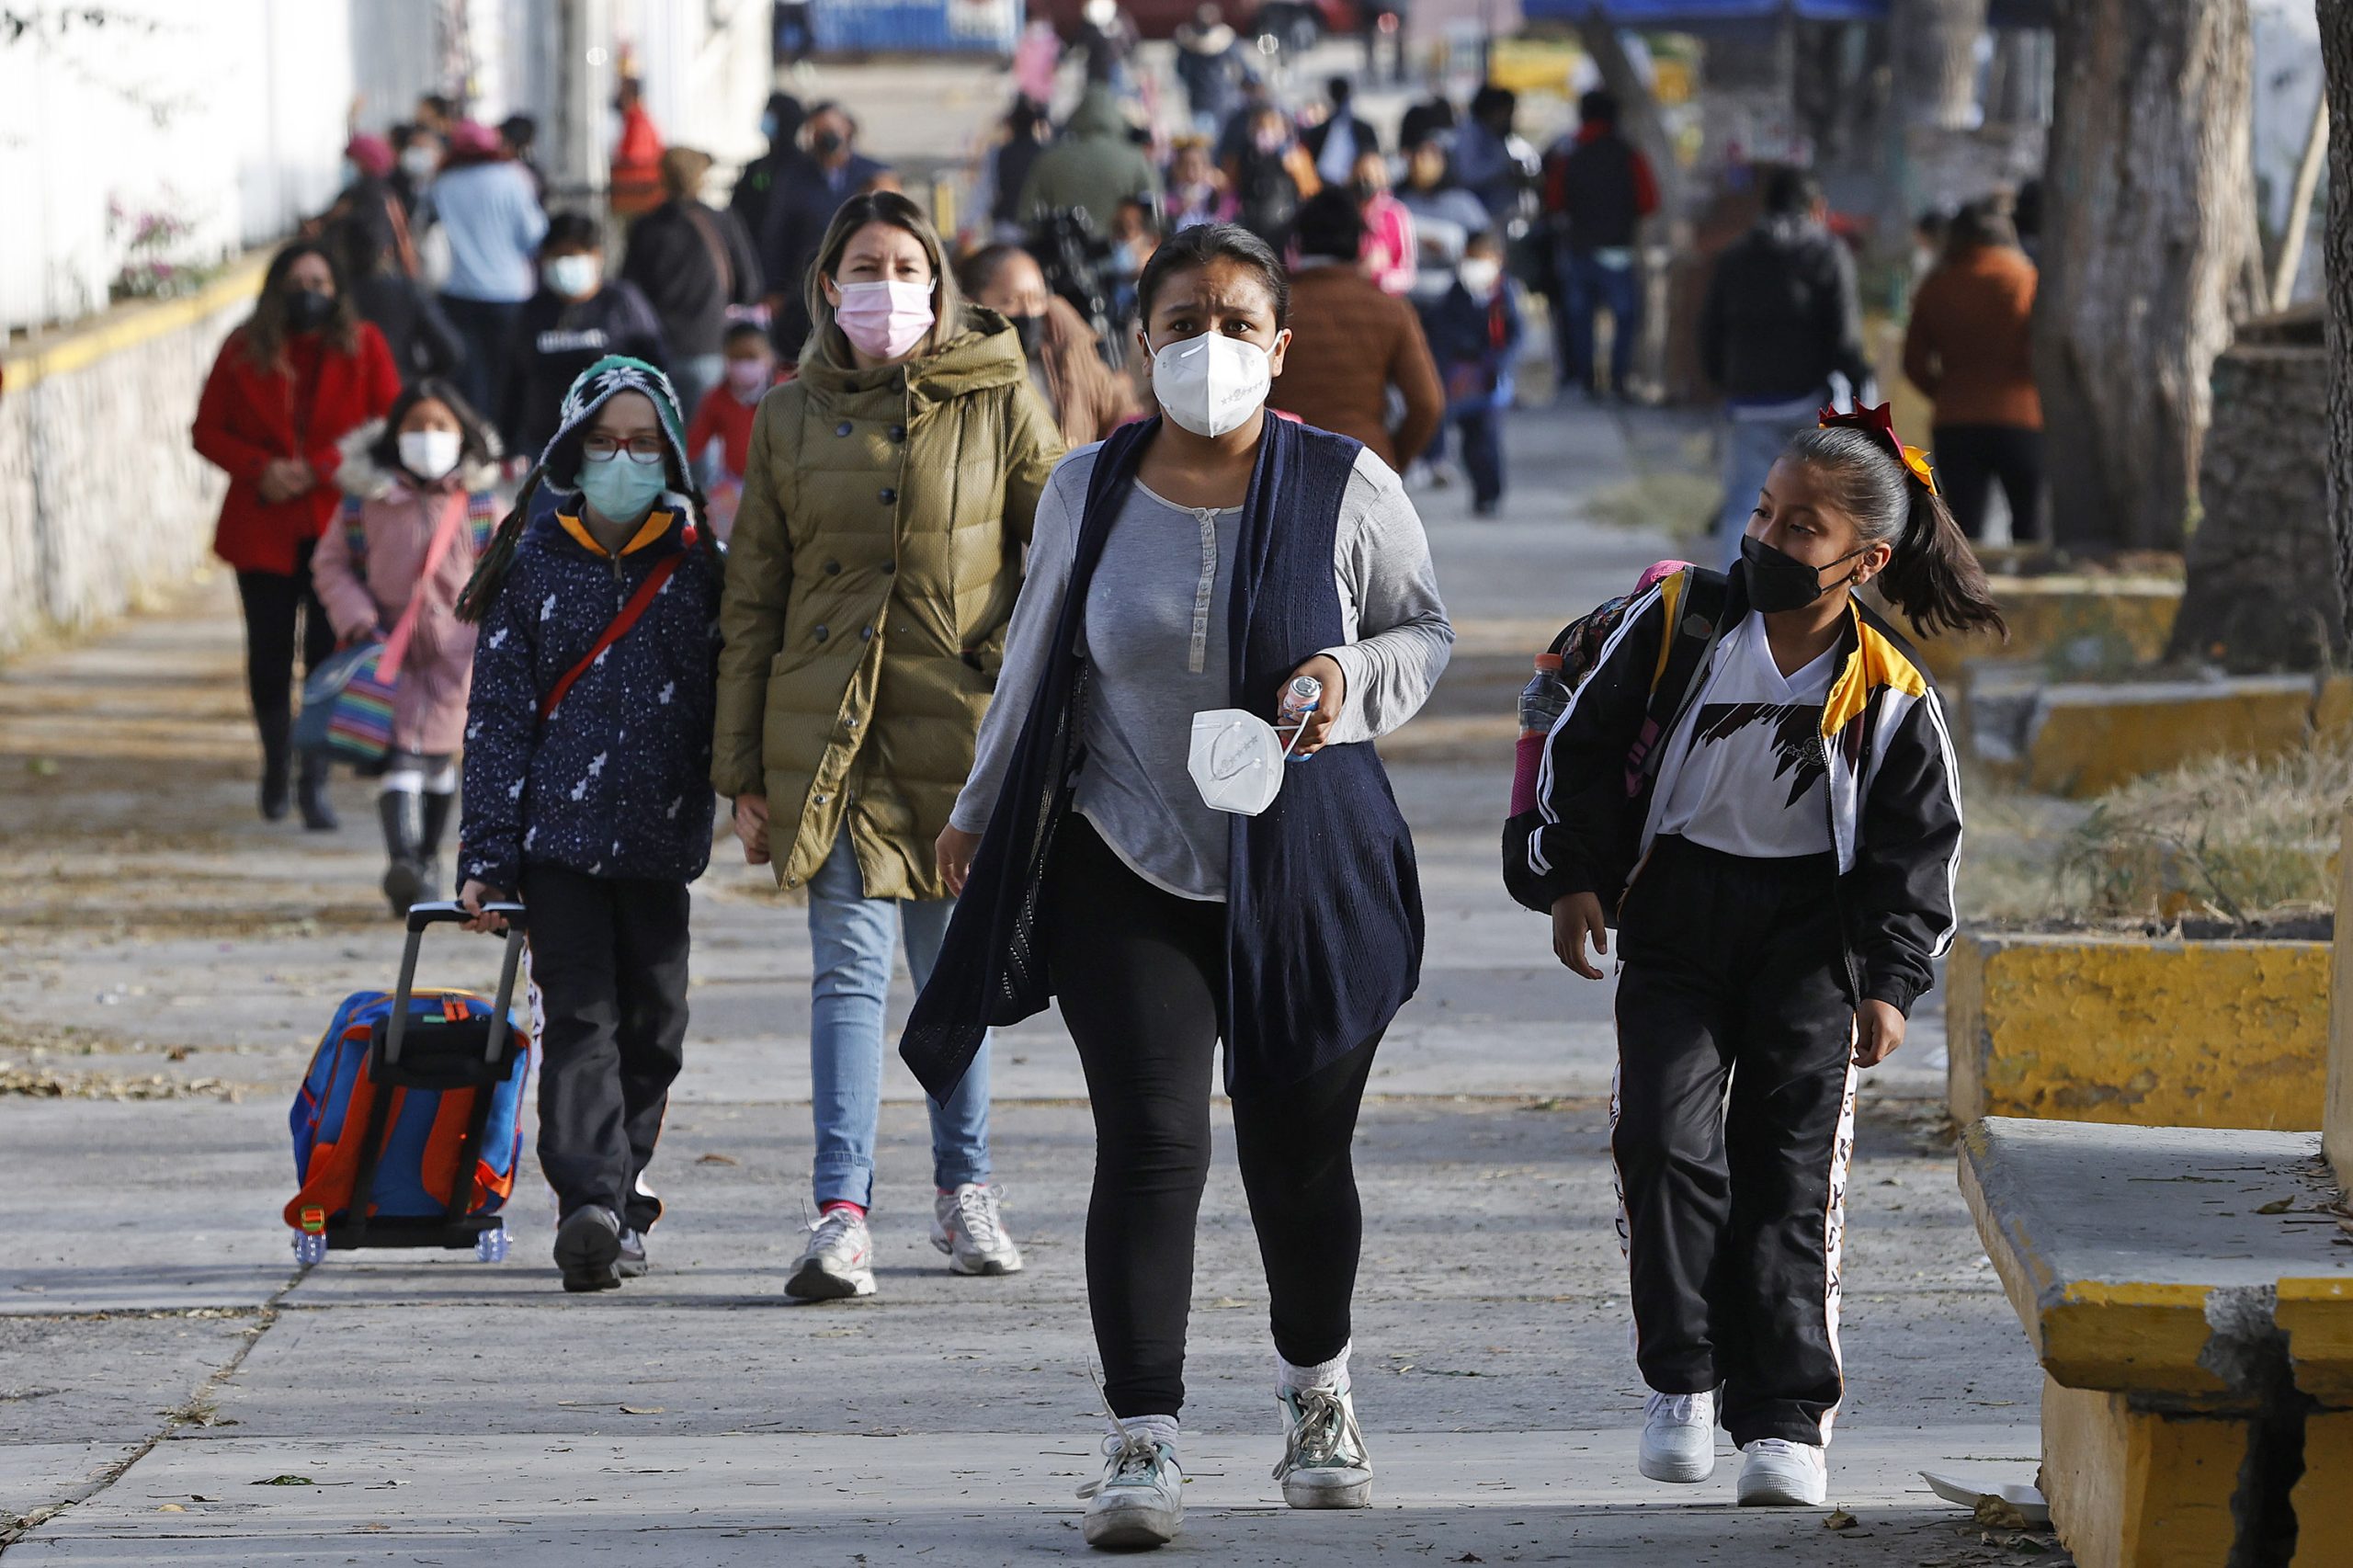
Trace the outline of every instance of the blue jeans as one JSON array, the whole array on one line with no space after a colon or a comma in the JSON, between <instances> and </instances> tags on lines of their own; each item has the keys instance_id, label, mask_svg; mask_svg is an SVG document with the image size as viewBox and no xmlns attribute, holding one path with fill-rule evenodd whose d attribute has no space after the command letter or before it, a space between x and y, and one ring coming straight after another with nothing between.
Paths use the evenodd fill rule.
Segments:
<instances>
[{"instance_id":1,"label":"blue jeans","mask_svg":"<svg viewBox=\"0 0 2353 1568\"><path fill-rule=\"evenodd\" d=\"M1741 540L1773 464L1791 438L1816 425L1815 415L1800 418L1728 419L1725 430L1725 493L1717 541L1719 568L1726 569L1740 557Z\"/></svg>"},{"instance_id":2,"label":"blue jeans","mask_svg":"<svg viewBox=\"0 0 2353 1568\"><path fill-rule=\"evenodd\" d=\"M904 927L909 972L918 989L927 981L938 958L954 905L953 901L906 901L867 898L846 826L809 884L809 923L814 964L812 1001L812 1085L815 1137L814 1197L819 1205L842 1200L870 1208L885 1043L885 1008L899 932ZM989 1050L985 1040L950 1101L929 1103L937 1187L945 1189L988 1179Z\"/></svg>"},{"instance_id":3,"label":"blue jeans","mask_svg":"<svg viewBox=\"0 0 2353 1568\"><path fill-rule=\"evenodd\" d=\"M1563 301L1562 343L1563 386L1595 389L1596 316L1606 308L1613 322L1609 390L1622 395L1626 389L1636 347L1641 335L1642 294L1640 268L1636 266L1609 267L1589 253L1580 253L1563 245L1556 256Z\"/></svg>"},{"instance_id":4,"label":"blue jeans","mask_svg":"<svg viewBox=\"0 0 2353 1568\"><path fill-rule=\"evenodd\" d=\"M503 393L508 375L514 333L523 309L523 301L476 301L443 293L439 301L464 347L465 358L457 376L458 390L482 419L501 429L511 448L515 433L503 429ZM526 455L536 460L538 452Z\"/></svg>"}]
</instances>

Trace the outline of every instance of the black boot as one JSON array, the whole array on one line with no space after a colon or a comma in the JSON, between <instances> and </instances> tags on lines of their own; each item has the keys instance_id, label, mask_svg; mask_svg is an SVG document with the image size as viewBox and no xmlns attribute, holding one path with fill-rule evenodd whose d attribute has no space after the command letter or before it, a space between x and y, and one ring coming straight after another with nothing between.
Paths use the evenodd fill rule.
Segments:
<instances>
[{"instance_id":1,"label":"black boot","mask_svg":"<svg viewBox=\"0 0 2353 1568\"><path fill-rule=\"evenodd\" d=\"M265 820L274 822L284 819L290 807L290 721L281 717L274 726L266 717L258 722L263 750L263 769L259 790L259 812Z\"/></svg>"},{"instance_id":2,"label":"black boot","mask_svg":"<svg viewBox=\"0 0 2353 1568\"><path fill-rule=\"evenodd\" d=\"M339 828L339 820L333 809L329 796L330 759L324 756L307 754L301 758L297 789L297 797L305 829L315 832L331 832Z\"/></svg>"},{"instance_id":3,"label":"black boot","mask_svg":"<svg viewBox=\"0 0 2353 1568\"><path fill-rule=\"evenodd\" d=\"M424 823L421 854L427 898L449 896L449 888L442 877L438 854L457 796L452 790L446 792L428 792L423 797Z\"/></svg>"},{"instance_id":4,"label":"black boot","mask_svg":"<svg viewBox=\"0 0 2353 1568\"><path fill-rule=\"evenodd\" d=\"M380 812L389 863L381 886L394 917L404 917L411 906L422 898L427 874L424 863L423 841L426 830L426 809L421 796L414 790L386 790L379 796Z\"/></svg>"}]
</instances>

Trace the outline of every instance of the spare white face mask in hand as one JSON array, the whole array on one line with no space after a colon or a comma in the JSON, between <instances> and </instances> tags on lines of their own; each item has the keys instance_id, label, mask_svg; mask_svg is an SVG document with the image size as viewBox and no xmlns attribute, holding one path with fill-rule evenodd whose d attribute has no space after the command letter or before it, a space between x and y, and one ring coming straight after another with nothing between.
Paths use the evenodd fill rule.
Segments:
<instances>
[{"instance_id":1,"label":"spare white face mask in hand","mask_svg":"<svg viewBox=\"0 0 2353 1568\"><path fill-rule=\"evenodd\" d=\"M1274 725L1242 709L1197 712L1192 726L1188 768L1206 804L1216 810L1251 816L1261 814L1275 801L1282 786L1286 762L1303 728L1294 730L1289 746Z\"/></svg>"}]
</instances>

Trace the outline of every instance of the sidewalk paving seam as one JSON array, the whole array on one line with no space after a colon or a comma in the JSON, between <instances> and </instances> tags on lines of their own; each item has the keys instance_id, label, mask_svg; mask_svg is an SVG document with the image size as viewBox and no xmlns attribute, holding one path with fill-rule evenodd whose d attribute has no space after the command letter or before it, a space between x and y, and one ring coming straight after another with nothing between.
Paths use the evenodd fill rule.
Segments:
<instances>
[{"instance_id":1,"label":"sidewalk paving seam","mask_svg":"<svg viewBox=\"0 0 2353 1568\"><path fill-rule=\"evenodd\" d=\"M166 1413L164 1424L123 1458L108 1465L72 1494L35 1507L0 1529L0 1556L66 1509L92 1500L107 1492L162 1443L185 1427L206 1427L205 1408L213 1393L240 1369L256 1346L278 1319L282 1304L309 1271L309 1266L300 1264L275 1293L252 1312L256 1322L244 1333L243 1343L222 1366L199 1382L183 1403ZM129 1314L98 1313L72 1316L106 1316Z\"/></svg>"}]
</instances>

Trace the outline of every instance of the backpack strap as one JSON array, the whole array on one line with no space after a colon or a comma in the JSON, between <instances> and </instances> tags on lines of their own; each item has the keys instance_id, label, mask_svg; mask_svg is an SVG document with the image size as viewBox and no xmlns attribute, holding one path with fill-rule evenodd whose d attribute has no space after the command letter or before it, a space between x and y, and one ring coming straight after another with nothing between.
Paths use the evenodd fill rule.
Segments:
<instances>
[{"instance_id":1,"label":"backpack strap","mask_svg":"<svg viewBox=\"0 0 2353 1568\"><path fill-rule=\"evenodd\" d=\"M656 563L624 607L606 628L590 650L562 676L540 704L540 716L542 722L551 717L572 687L605 653L635 625L680 564L687 551L683 549Z\"/></svg>"},{"instance_id":2,"label":"backpack strap","mask_svg":"<svg viewBox=\"0 0 2353 1568\"><path fill-rule=\"evenodd\" d=\"M1722 619L1728 597L1728 580L1723 574L1694 567L1674 574L1662 587L1667 622L1654 669L1643 723L1628 755L1626 780L1630 798L1656 778L1665 748L1660 744L1699 694L1706 679L1713 650L1722 634Z\"/></svg>"},{"instance_id":3,"label":"backpack strap","mask_svg":"<svg viewBox=\"0 0 2353 1568\"><path fill-rule=\"evenodd\" d=\"M353 574L364 582L367 544L364 522L365 502L358 496L346 494L341 502L340 513Z\"/></svg>"},{"instance_id":4,"label":"backpack strap","mask_svg":"<svg viewBox=\"0 0 2353 1568\"><path fill-rule=\"evenodd\" d=\"M501 516L499 499L494 492L483 491L471 494L468 502L468 517L474 559L478 561L487 554Z\"/></svg>"}]
</instances>

